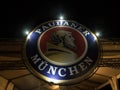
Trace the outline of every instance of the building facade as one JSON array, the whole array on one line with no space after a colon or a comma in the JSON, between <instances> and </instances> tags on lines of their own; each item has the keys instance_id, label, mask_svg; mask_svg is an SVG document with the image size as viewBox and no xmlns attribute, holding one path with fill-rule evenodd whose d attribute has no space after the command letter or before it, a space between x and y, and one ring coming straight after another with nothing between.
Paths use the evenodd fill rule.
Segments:
<instances>
[{"instance_id":1,"label":"building facade","mask_svg":"<svg viewBox=\"0 0 120 90\"><path fill-rule=\"evenodd\" d=\"M100 40L101 45L103 50L101 51L103 52L98 66L98 70L88 79L77 84L73 85L66 86L62 86L50 84L39 79L33 75L32 74L25 66L23 60L24 58L22 52L23 54L23 50L24 42L26 41L20 40L0 39L0 90L104 90L107 88L109 88L109 90L119 90L120 88L120 39L104 39Z\"/></svg>"}]
</instances>

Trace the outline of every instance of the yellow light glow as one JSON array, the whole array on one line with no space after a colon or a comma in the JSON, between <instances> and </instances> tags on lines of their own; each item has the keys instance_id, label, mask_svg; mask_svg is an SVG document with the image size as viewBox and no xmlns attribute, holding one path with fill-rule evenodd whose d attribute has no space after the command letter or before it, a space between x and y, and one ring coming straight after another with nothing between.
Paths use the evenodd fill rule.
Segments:
<instances>
[{"instance_id":1,"label":"yellow light glow","mask_svg":"<svg viewBox=\"0 0 120 90\"><path fill-rule=\"evenodd\" d=\"M61 81L54 79L48 78L47 81L52 84L57 84L61 82Z\"/></svg>"},{"instance_id":2,"label":"yellow light glow","mask_svg":"<svg viewBox=\"0 0 120 90\"><path fill-rule=\"evenodd\" d=\"M59 85L52 85L51 88L53 90L58 90L59 89Z\"/></svg>"},{"instance_id":3,"label":"yellow light glow","mask_svg":"<svg viewBox=\"0 0 120 90\"><path fill-rule=\"evenodd\" d=\"M93 33L94 39L95 42L97 39L97 38Z\"/></svg>"}]
</instances>

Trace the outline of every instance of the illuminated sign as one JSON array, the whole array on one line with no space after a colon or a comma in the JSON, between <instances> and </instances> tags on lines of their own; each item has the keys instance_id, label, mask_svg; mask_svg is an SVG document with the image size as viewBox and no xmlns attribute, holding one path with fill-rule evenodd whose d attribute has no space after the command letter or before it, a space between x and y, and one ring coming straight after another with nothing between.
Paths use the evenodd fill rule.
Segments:
<instances>
[{"instance_id":1,"label":"illuminated sign","mask_svg":"<svg viewBox=\"0 0 120 90\"><path fill-rule=\"evenodd\" d=\"M97 38L89 29L82 25L74 21L64 20L55 20L47 22L46 22L40 25L33 30L27 37L24 49L25 61L25 63L28 69L36 76L41 79L45 80L47 82L62 85L68 85L77 83L82 81L90 77L95 71L96 70L100 55L100 51L99 44Z\"/></svg>"}]
</instances>

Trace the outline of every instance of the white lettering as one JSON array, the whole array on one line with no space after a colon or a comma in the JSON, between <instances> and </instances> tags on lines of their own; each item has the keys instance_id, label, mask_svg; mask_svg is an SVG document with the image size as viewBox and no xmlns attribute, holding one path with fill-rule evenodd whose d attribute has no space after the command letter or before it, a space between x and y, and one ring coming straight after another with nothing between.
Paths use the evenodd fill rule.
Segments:
<instances>
[{"instance_id":1,"label":"white lettering","mask_svg":"<svg viewBox=\"0 0 120 90\"><path fill-rule=\"evenodd\" d=\"M56 71L58 67L56 67L50 66L49 70L46 72L49 74L53 73L51 74L54 75L55 75Z\"/></svg>"},{"instance_id":2,"label":"white lettering","mask_svg":"<svg viewBox=\"0 0 120 90\"><path fill-rule=\"evenodd\" d=\"M81 30L84 28L81 26L80 26L76 29Z\"/></svg>"},{"instance_id":3,"label":"white lettering","mask_svg":"<svg viewBox=\"0 0 120 90\"><path fill-rule=\"evenodd\" d=\"M85 63L81 62L79 65L82 70L83 71L87 69L87 65L86 67Z\"/></svg>"},{"instance_id":4,"label":"white lettering","mask_svg":"<svg viewBox=\"0 0 120 90\"><path fill-rule=\"evenodd\" d=\"M88 57L83 61L85 62L90 66L92 64L93 60L92 60Z\"/></svg>"},{"instance_id":5,"label":"white lettering","mask_svg":"<svg viewBox=\"0 0 120 90\"><path fill-rule=\"evenodd\" d=\"M58 75L62 77L65 77L66 76L65 72L64 74L60 73L63 71L66 72L66 69L64 68L60 68L58 71Z\"/></svg>"},{"instance_id":6,"label":"white lettering","mask_svg":"<svg viewBox=\"0 0 120 90\"><path fill-rule=\"evenodd\" d=\"M75 65L74 67L70 67L68 68L70 72L70 75L74 75L74 73L77 74L79 73L77 67Z\"/></svg>"},{"instance_id":7,"label":"white lettering","mask_svg":"<svg viewBox=\"0 0 120 90\"><path fill-rule=\"evenodd\" d=\"M63 24L64 26L68 26L69 25L67 21L64 21Z\"/></svg>"},{"instance_id":8,"label":"white lettering","mask_svg":"<svg viewBox=\"0 0 120 90\"><path fill-rule=\"evenodd\" d=\"M47 30L48 29L50 28L46 26L42 26L43 31Z\"/></svg>"},{"instance_id":9,"label":"white lettering","mask_svg":"<svg viewBox=\"0 0 120 90\"><path fill-rule=\"evenodd\" d=\"M40 70L44 70L48 65L47 62L43 61L41 61L41 62L38 66L39 71Z\"/></svg>"},{"instance_id":10,"label":"white lettering","mask_svg":"<svg viewBox=\"0 0 120 90\"><path fill-rule=\"evenodd\" d=\"M34 64L35 64L40 61L41 61L41 59L40 57L39 59L37 54L32 57L31 58Z\"/></svg>"},{"instance_id":11,"label":"white lettering","mask_svg":"<svg viewBox=\"0 0 120 90\"><path fill-rule=\"evenodd\" d=\"M77 26L77 25L73 23L72 22L70 26L74 28L78 27Z\"/></svg>"},{"instance_id":12,"label":"white lettering","mask_svg":"<svg viewBox=\"0 0 120 90\"><path fill-rule=\"evenodd\" d=\"M46 31L44 30L49 29L49 27L47 26L42 26L43 31Z\"/></svg>"},{"instance_id":13,"label":"white lettering","mask_svg":"<svg viewBox=\"0 0 120 90\"><path fill-rule=\"evenodd\" d=\"M50 27L54 27L55 25L55 23L53 21L52 23L48 23L48 24Z\"/></svg>"},{"instance_id":14,"label":"white lettering","mask_svg":"<svg viewBox=\"0 0 120 90\"><path fill-rule=\"evenodd\" d=\"M56 24L58 26L62 25L62 22L64 21L59 22L61 21L57 21Z\"/></svg>"},{"instance_id":15,"label":"white lettering","mask_svg":"<svg viewBox=\"0 0 120 90\"><path fill-rule=\"evenodd\" d=\"M82 33L86 36L88 36L90 34L87 30Z\"/></svg>"},{"instance_id":16,"label":"white lettering","mask_svg":"<svg viewBox=\"0 0 120 90\"><path fill-rule=\"evenodd\" d=\"M42 30L41 29L37 29L35 32L39 34L41 34Z\"/></svg>"}]
</instances>

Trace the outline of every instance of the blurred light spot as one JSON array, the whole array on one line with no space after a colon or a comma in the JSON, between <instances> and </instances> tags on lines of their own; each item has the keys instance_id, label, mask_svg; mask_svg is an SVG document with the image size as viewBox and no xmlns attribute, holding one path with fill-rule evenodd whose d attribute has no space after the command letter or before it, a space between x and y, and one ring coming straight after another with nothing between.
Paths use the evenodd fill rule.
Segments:
<instances>
[{"instance_id":1,"label":"blurred light spot","mask_svg":"<svg viewBox=\"0 0 120 90\"><path fill-rule=\"evenodd\" d=\"M62 16L60 16L59 19L62 20L65 18Z\"/></svg>"},{"instance_id":2,"label":"blurred light spot","mask_svg":"<svg viewBox=\"0 0 120 90\"><path fill-rule=\"evenodd\" d=\"M100 37L101 36L100 32L97 32L95 33L97 37Z\"/></svg>"},{"instance_id":3,"label":"blurred light spot","mask_svg":"<svg viewBox=\"0 0 120 90\"><path fill-rule=\"evenodd\" d=\"M27 36L28 34L27 39L30 39L32 32L27 34Z\"/></svg>"},{"instance_id":4,"label":"blurred light spot","mask_svg":"<svg viewBox=\"0 0 120 90\"><path fill-rule=\"evenodd\" d=\"M94 40L95 42L97 39L97 38L95 34L93 34Z\"/></svg>"},{"instance_id":5,"label":"blurred light spot","mask_svg":"<svg viewBox=\"0 0 120 90\"><path fill-rule=\"evenodd\" d=\"M25 34L28 35L29 33L29 31L25 31Z\"/></svg>"},{"instance_id":6,"label":"blurred light spot","mask_svg":"<svg viewBox=\"0 0 120 90\"><path fill-rule=\"evenodd\" d=\"M51 88L53 90L58 90L59 89L59 85L52 85Z\"/></svg>"}]
</instances>

